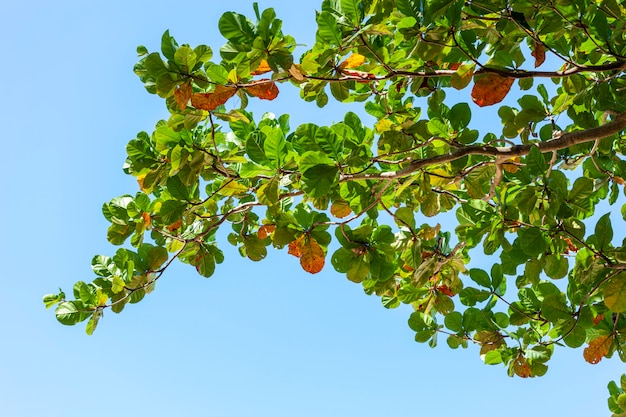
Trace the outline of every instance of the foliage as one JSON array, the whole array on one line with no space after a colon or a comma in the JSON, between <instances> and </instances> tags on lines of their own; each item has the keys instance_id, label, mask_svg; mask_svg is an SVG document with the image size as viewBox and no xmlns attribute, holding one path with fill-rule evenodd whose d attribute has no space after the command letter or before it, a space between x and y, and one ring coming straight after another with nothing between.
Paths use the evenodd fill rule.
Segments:
<instances>
[{"instance_id":1,"label":"foliage","mask_svg":"<svg viewBox=\"0 0 626 417\"><path fill-rule=\"evenodd\" d=\"M119 314L127 304L141 302L174 259L193 265L201 276L210 277L224 258L216 239L218 228L232 228L227 240L245 257L260 262L270 245L296 256L304 270L315 274L328 264L381 299L385 307L412 306L408 323L418 341L435 346L441 336L452 349L476 344L485 364L503 364L510 376L531 377L544 375L555 346L582 347L584 359L591 364L616 354L626 361L626 247L616 239L610 215L594 216L598 204L616 204L625 184L626 70L626 8L615 0L537 1L475 0L324 0L316 17L318 28L315 45L296 60L293 55L297 40L283 33L274 11L254 8L255 20L230 11L219 19L219 29L227 41L215 60L210 46L180 45L165 31L159 53L140 47L136 72L148 92L164 98L170 117L157 123L153 133L140 132L127 146L126 173L137 177L140 191L113 199L102 207L110 224L106 237L113 245L131 244L110 256L96 256L92 262L95 280L75 283L72 300L62 292L43 297L47 307L55 305L58 321L70 325L87 320L87 332L91 335L106 308ZM304 100L324 107L331 96L339 102L360 102L375 122L367 126L356 113L347 112L341 121L325 127L309 123L291 128L288 114L257 119L245 109L249 99L273 100L285 84L295 84ZM450 105L445 92L465 89L479 108L502 103L514 88L518 103L498 106L501 128L479 132L472 123L472 106L463 101ZM480 251L494 259L491 267L466 269L471 253ZM623 389L611 384L611 410L623 412ZM446 215L446 228L429 220ZM446 211L457 215L455 225Z\"/></svg>"}]
</instances>

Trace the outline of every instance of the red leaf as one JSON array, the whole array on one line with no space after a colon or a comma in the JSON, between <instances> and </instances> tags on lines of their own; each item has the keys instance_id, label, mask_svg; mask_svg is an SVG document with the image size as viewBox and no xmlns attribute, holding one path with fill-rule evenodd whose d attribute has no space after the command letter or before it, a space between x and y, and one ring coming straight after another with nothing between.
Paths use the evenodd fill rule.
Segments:
<instances>
[{"instance_id":1,"label":"red leaf","mask_svg":"<svg viewBox=\"0 0 626 417\"><path fill-rule=\"evenodd\" d=\"M191 84L186 83L179 86L177 86L174 92L174 98L178 105L180 110L184 110L187 106L192 94L192 89L193 91Z\"/></svg>"},{"instance_id":2,"label":"red leaf","mask_svg":"<svg viewBox=\"0 0 626 417\"><path fill-rule=\"evenodd\" d=\"M478 106L483 107L492 105L501 102L509 92L514 80L513 78L503 77L497 74L488 74L476 78L471 94L472 99Z\"/></svg>"},{"instance_id":3,"label":"red leaf","mask_svg":"<svg viewBox=\"0 0 626 417\"><path fill-rule=\"evenodd\" d=\"M191 100L192 104L195 108L204 110L211 111L223 104L237 92L237 88L223 85L216 85L215 90L211 93L193 93L191 96Z\"/></svg>"},{"instance_id":4,"label":"red leaf","mask_svg":"<svg viewBox=\"0 0 626 417\"><path fill-rule=\"evenodd\" d=\"M258 75L266 73L272 71L272 70L265 59L263 59L257 68L257 69L251 72L251 75Z\"/></svg>"},{"instance_id":5,"label":"red leaf","mask_svg":"<svg viewBox=\"0 0 626 417\"><path fill-rule=\"evenodd\" d=\"M609 352L612 342L612 335L606 335L604 336L600 336L596 338L589 342L589 346L585 348L583 354L584 358L588 363L592 364L596 364L600 362L602 358L606 356Z\"/></svg>"},{"instance_id":6,"label":"red leaf","mask_svg":"<svg viewBox=\"0 0 626 417\"><path fill-rule=\"evenodd\" d=\"M279 90L274 82L267 82L267 79L264 79L252 85L245 88L248 93L261 99L272 100L276 98L279 93Z\"/></svg>"},{"instance_id":7,"label":"red leaf","mask_svg":"<svg viewBox=\"0 0 626 417\"><path fill-rule=\"evenodd\" d=\"M543 44L535 42L534 47L531 53L531 54L535 59L535 65L534 63L535 68L536 68L543 64L546 58L545 48Z\"/></svg>"}]
</instances>

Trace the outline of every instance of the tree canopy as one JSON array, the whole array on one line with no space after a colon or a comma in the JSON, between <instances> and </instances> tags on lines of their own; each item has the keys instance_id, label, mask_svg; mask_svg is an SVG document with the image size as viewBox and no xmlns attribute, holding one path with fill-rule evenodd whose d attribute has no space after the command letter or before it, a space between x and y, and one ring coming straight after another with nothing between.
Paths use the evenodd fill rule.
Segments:
<instances>
[{"instance_id":1,"label":"tree canopy","mask_svg":"<svg viewBox=\"0 0 626 417\"><path fill-rule=\"evenodd\" d=\"M611 215L611 205L623 202L626 168L623 158L626 147L626 7L614 0L590 1L324 0L316 17L318 28L314 46L294 58L297 40L283 32L273 8L260 11L255 3L253 18L229 11L218 20L219 30L227 41L215 57L210 46L179 44L168 31L163 34L160 53L138 47L139 60L134 69L148 92L163 98L171 117L157 122L153 133L141 132L127 146L126 173L137 178L138 193L114 198L103 206L109 243L122 246L112 256L98 255L92 259L93 281L75 283L70 299L62 291L44 296L45 307L56 306L56 319L68 326L87 321L86 332L92 334L106 309L119 314L127 305L141 301L176 259L193 266L202 277L212 276L223 259L221 236L253 262L265 259L269 247L288 251L312 275L329 266L381 299L384 307L412 306L408 323L418 341L434 347L442 337L450 348L474 346L486 364L503 364L508 374L524 378L544 375L556 346L583 348L583 360L593 364L616 354L626 362L626 248L622 222L626 217L626 205L621 205L621 219ZM310 123L290 127L289 114L255 116L245 109L249 100L274 100L281 91L325 107L329 100L360 103L369 117L346 111L340 121L324 127ZM626 415L626 376L609 384L609 408L617 415ZM472 112L489 107L491 121L478 127ZM470 263L471 255L483 252L493 263L479 268ZM451 91L473 103L446 98Z\"/></svg>"}]
</instances>

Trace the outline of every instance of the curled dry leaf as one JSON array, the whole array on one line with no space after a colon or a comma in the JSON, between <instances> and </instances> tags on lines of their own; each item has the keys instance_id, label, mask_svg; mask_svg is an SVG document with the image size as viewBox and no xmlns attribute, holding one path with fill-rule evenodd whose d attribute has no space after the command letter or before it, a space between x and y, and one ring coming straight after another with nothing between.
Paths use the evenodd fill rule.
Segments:
<instances>
[{"instance_id":1,"label":"curled dry leaf","mask_svg":"<svg viewBox=\"0 0 626 417\"><path fill-rule=\"evenodd\" d=\"M263 59L257 68L257 69L251 72L251 75L258 75L266 73L272 71L272 70L268 64L267 60Z\"/></svg>"},{"instance_id":2,"label":"curled dry leaf","mask_svg":"<svg viewBox=\"0 0 626 417\"><path fill-rule=\"evenodd\" d=\"M472 99L478 106L483 107L492 105L501 102L506 96L510 90L514 80L513 78L503 77L497 74L488 74L475 77L475 82L471 94Z\"/></svg>"},{"instance_id":3,"label":"curled dry leaf","mask_svg":"<svg viewBox=\"0 0 626 417\"><path fill-rule=\"evenodd\" d=\"M591 364L596 364L600 362L602 358L608 354L613 340L611 335L604 335L596 338L589 342L589 346L584 349L583 356L586 361Z\"/></svg>"},{"instance_id":4,"label":"curled dry leaf","mask_svg":"<svg viewBox=\"0 0 626 417\"><path fill-rule=\"evenodd\" d=\"M186 83L181 85L177 86L174 92L174 97L177 104L180 110L185 110L190 99L193 91L192 86L188 83Z\"/></svg>"},{"instance_id":5,"label":"curled dry leaf","mask_svg":"<svg viewBox=\"0 0 626 417\"><path fill-rule=\"evenodd\" d=\"M366 60L365 56L356 53L350 55L347 59L342 62L339 66L340 69L349 68L355 68L363 64Z\"/></svg>"},{"instance_id":6,"label":"curled dry leaf","mask_svg":"<svg viewBox=\"0 0 626 417\"><path fill-rule=\"evenodd\" d=\"M267 79L263 79L245 88L246 91L250 94L261 99L268 100L273 100L278 96L279 92L275 82L271 81Z\"/></svg>"},{"instance_id":7,"label":"curled dry leaf","mask_svg":"<svg viewBox=\"0 0 626 417\"><path fill-rule=\"evenodd\" d=\"M191 100L192 104L195 108L210 111L225 103L237 92L237 88L223 85L216 85L215 90L211 93L193 93L191 96Z\"/></svg>"},{"instance_id":8,"label":"curled dry leaf","mask_svg":"<svg viewBox=\"0 0 626 417\"><path fill-rule=\"evenodd\" d=\"M536 42L535 41L531 54L535 59L534 67L536 68L543 64L545 61L546 57L545 48L543 44Z\"/></svg>"}]
</instances>

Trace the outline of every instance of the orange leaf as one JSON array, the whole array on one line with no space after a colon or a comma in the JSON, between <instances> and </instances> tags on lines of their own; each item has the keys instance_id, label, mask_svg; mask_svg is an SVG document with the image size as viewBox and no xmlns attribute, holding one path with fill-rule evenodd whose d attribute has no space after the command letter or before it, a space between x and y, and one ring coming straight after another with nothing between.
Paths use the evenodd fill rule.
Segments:
<instances>
[{"instance_id":1,"label":"orange leaf","mask_svg":"<svg viewBox=\"0 0 626 417\"><path fill-rule=\"evenodd\" d=\"M165 227L171 232L173 232L178 229L182 226L182 220L180 219L175 222Z\"/></svg>"},{"instance_id":2,"label":"orange leaf","mask_svg":"<svg viewBox=\"0 0 626 417\"><path fill-rule=\"evenodd\" d=\"M532 376L531 370L529 365L526 359L521 352L519 353L513 363L513 370L518 377L527 378Z\"/></svg>"},{"instance_id":3,"label":"orange leaf","mask_svg":"<svg viewBox=\"0 0 626 417\"><path fill-rule=\"evenodd\" d=\"M258 82L250 86L245 88L248 93L261 99L272 100L276 98L279 93L279 90L274 82L267 82L267 79L263 79Z\"/></svg>"},{"instance_id":4,"label":"orange leaf","mask_svg":"<svg viewBox=\"0 0 626 417\"><path fill-rule=\"evenodd\" d=\"M534 63L535 68L536 68L543 64L546 58L545 48L543 44L535 42L534 47L531 53L531 54L535 59L535 65Z\"/></svg>"},{"instance_id":5,"label":"orange leaf","mask_svg":"<svg viewBox=\"0 0 626 417\"><path fill-rule=\"evenodd\" d=\"M452 291L452 289L446 285L436 286L436 290L450 297L452 297L456 294Z\"/></svg>"},{"instance_id":6,"label":"orange leaf","mask_svg":"<svg viewBox=\"0 0 626 417\"><path fill-rule=\"evenodd\" d=\"M192 94L192 89L193 91L191 84L186 83L179 86L177 86L174 92L174 98L178 105L180 110L184 110L187 106Z\"/></svg>"},{"instance_id":7,"label":"orange leaf","mask_svg":"<svg viewBox=\"0 0 626 417\"><path fill-rule=\"evenodd\" d=\"M350 55L347 59L342 62L339 66L340 69L349 68L355 68L363 64L366 60L365 56L356 53Z\"/></svg>"},{"instance_id":8,"label":"orange leaf","mask_svg":"<svg viewBox=\"0 0 626 417\"><path fill-rule=\"evenodd\" d=\"M301 235L300 237L293 241L289 243L288 248L288 254L290 254L296 257L300 258L301 254L300 243L304 236L305 235Z\"/></svg>"},{"instance_id":9,"label":"orange leaf","mask_svg":"<svg viewBox=\"0 0 626 417\"><path fill-rule=\"evenodd\" d=\"M272 71L272 70L265 59L263 59L257 68L257 69L251 72L251 75L258 75L266 73Z\"/></svg>"},{"instance_id":10,"label":"orange leaf","mask_svg":"<svg viewBox=\"0 0 626 417\"><path fill-rule=\"evenodd\" d=\"M323 269L325 261L324 257L325 255L322 248L313 237L308 234L303 234L297 239L289 244L288 249L288 253L297 257L300 258L300 263L303 269L308 272L313 274L319 272Z\"/></svg>"},{"instance_id":11,"label":"orange leaf","mask_svg":"<svg viewBox=\"0 0 626 417\"><path fill-rule=\"evenodd\" d=\"M332 204L330 210L332 215L338 218L342 218L346 217L351 214L351 210L349 205L347 201L343 200L335 200Z\"/></svg>"},{"instance_id":12,"label":"orange leaf","mask_svg":"<svg viewBox=\"0 0 626 417\"><path fill-rule=\"evenodd\" d=\"M324 252L322 248L315 239L308 235L305 238L301 250L300 264L304 270L312 274L320 272L323 269L325 260L324 257Z\"/></svg>"},{"instance_id":13,"label":"orange leaf","mask_svg":"<svg viewBox=\"0 0 626 417\"><path fill-rule=\"evenodd\" d=\"M590 342L588 347L585 348L583 354L584 358L588 363L592 364L596 364L600 362L602 358L606 356L609 352L612 342L612 335L606 335L604 336L600 336L594 339Z\"/></svg>"},{"instance_id":14,"label":"orange leaf","mask_svg":"<svg viewBox=\"0 0 626 417\"><path fill-rule=\"evenodd\" d=\"M471 94L472 99L478 106L483 107L492 105L501 102L509 92L514 80L513 78L503 77L497 74L488 74L476 78Z\"/></svg>"},{"instance_id":15,"label":"orange leaf","mask_svg":"<svg viewBox=\"0 0 626 417\"><path fill-rule=\"evenodd\" d=\"M151 223L151 217L149 213L145 212L143 212L142 215L142 217L144 221L146 227L149 227Z\"/></svg>"},{"instance_id":16,"label":"orange leaf","mask_svg":"<svg viewBox=\"0 0 626 417\"><path fill-rule=\"evenodd\" d=\"M604 320L604 314L600 314L600 315L594 317L592 320L595 326L596 325L601 321Z\"/></svg>"},{"instance_id":17,"label":"orange leaf","mask_svg":"<svg viewBox=\"0 0 626 417\"><path fill-rule=\"evenodd\" d=\"M260 227L258 231L258 235L259 239L264 239L266 238L273 233L275 229L275 225L264 225Z\"/></svg>"},{"instance_id":18,"label":"orange leaf","mask_svg":"<svg viewBox=\"0 0 626 417\"><path fill-rule=\"evenodd\" d=\"M192 104L195 108L204 110L211 111L223 104L237 92L237 88L223 85L216 85L215 90L211 93L193 93L191 96L191 100Z\"/></svg>"}]
</instances>

